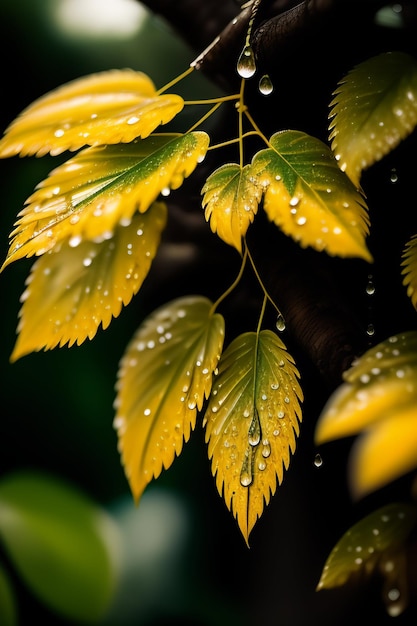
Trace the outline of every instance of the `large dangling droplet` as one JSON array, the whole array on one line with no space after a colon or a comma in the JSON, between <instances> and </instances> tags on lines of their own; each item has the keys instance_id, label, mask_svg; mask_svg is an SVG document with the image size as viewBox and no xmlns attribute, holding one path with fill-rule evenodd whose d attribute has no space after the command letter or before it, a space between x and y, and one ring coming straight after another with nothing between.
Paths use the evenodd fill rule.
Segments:
<instances>
[{"instance_id":1,"label":"large dangling droplet","mask_svg":"<svg viewBox=\"0 0 417 626\"><path fill-rule=\"evenodd\" d=\"M252 77L256 71L256 67L255 56L251 46L248 44L244 46L237 63L237 72L241 77L246 79Z\"/></svg>"}]
</instances>

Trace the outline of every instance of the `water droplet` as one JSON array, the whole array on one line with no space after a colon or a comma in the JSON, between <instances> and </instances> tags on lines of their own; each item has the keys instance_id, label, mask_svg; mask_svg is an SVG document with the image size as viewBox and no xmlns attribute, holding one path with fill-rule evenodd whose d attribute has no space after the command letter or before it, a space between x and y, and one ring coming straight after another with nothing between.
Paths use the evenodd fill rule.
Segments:
<instances>
[{"instance_id":1,"label":"water droplet","mask_svg":"<svg viewBox=\"0 0 417 626\"><path fill-rule=\"evenodd\" d=\"M321 467L323 463L323 461L321 455L317 453L314 458L314 465L317 467Z\"/></svg>"},{"instance_id":2,"label":"water droplet","mask_svg":"<svg viewBox=\"0 0 417 626\"><path fill-rule=\"evenodd\" d=\"M79 236L74 236L70 238L69 242L69 246L73 248L77 247L81 242L82 240L81 236L77 235Z\"/></svg>"},{"instance_id":3,"label":"water droplet","mask_svg":"<svg viewBox=\"0 0 417 626\"><path fill-rule=\"evenodd\" d=\"M366 293L369 295L373 295L375 292L375 287L372 274L369 274L368 277L368 281L366 287Z\"/></svg>"},{"instance_id":4,"label":"water droplet","mask_svg":"<svg viewBox=\"0 0 417 626\"><path fill-rule=\"evenodd\" d=\"M271 447L268 439L264 439L262 443L263 446L262 451L262 456L265 458L269 457L271 453Z\"/></svg>"},{"instance_id":5,"label":"water droplet","mask_svg":"<svg viewBox=\"0 0 417 626\"><path fill-rule=\"evenodd\" d=\"M280 312L279 314L276 321L276 327L278 331L282 332L285 330L286 326L285 320L282 314Z\"/></svg>"},{"instance_id":6,"label":"water droplet","mask_svg":"<svg viewBox=\"0 0 417 626\"><path fill-rule=\"evenodd\" d=\"M242 466L240 477L240 481L241 485L245 487L249 486L252 482L253 478L252 471L252 448L249 447L246 451Z\"/></svg>"},{"instance_id":7,"label":"water droplet","mask_svg":"<svg viewBox=\"0 0 417 626\"><path fill-rule=\"evenodd\" d=\"M251 45L245 45L239 57L237 64L237 71L240 77L247 79L251 77L255 74L256 70L256 66L255 57Z\"/></svg>"},{"instance_id":8,"label":"water droplet","mask_svg":"<svg viewBox=\"0 0 417 626\"><path fill-rule=\"evenodd\" d=\"M390 179L391 183L396 183L398 180L398 174L396 168L392 168L390 176Z\"/></svg>"},{"instance_id":9,"label":"water droplet","mask_svg":"<svg viewBox=\"0 0 417 626\"><path fill-rule=\"evenodd\" d=\"M274 88L271 80L269 76L270 75L264 74L261 78L259 82L259 90L263 95L267 95L271 94Z\"/></svg>"},{"instance_id":10,"label":"water droplet","mask_svg":"<svg viewBox=\"0 0 417 626\"><path fill-rule=\"evenodd\" d=\"M375 329L373 324L371 323L369 323L366 331L369 336L373 336L375 333Z\"/></svg>"},{"instance_id":11,"label":"water droplet","mask_svg":"<svg viewBox=\"0 0 417 626\"><path fill-rule=\"evenodd\" d=\"M261 429L259 417L257 411L255 410L250 426L249 425L248 438L249 443L251 446L255 446L259 443L261 436Z\"/></svg>"}]
</instances>

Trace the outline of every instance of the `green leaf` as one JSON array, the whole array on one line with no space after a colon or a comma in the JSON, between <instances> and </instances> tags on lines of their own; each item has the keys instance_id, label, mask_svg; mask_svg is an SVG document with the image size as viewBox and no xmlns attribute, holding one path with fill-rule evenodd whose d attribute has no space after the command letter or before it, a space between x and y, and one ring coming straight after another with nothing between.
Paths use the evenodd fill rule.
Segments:
<instances>
[{"instance_id":1,"label":"green leaf","mask_svg":"<svg viewBox=\"0 0 417 626\"><path fill-rule=\"evenodd\" d=\"M403 503L392 503L377 510L361 520L349 529L335 545L325 563L317 589L331 588L343 585L352 577L362 574L368 576L379 567L380 573L385 577L389 576L390 569L382 567L384 553L388 553L392 561L407 539L417 520L417 510L415 506Z\"/></svg>"},{"instance_id":2,"label":"green leaf","mask_svg":"<svg viewBox=\"0 0 417 626\"><path fill-rule=\"evenodd\" d=\"M11 262L20 258L43 254L65 239L80 238L92 241L109 237L117 225L130 220L136 211L144 213L160 194L168 194L170 188L175 189L181 186L185 177L189 176L205 155L210 140L205 132L194 132L182 136L174 135L152 136L146 139L128 144L86 149L51 172L27 201L11 234L12 242L3 268Z\"/></svg>"},{"instance_id":3,"label":"green leaf","mask_svg":"<svg viewBox=\"0 0 417 626\"><path fill-rule=\"evenodd\" d=\"M315 440L318 445L338 438L361 434L352 446L350 460L350 479L352 492L358 497L380 488L417 467L417 331L410 331L399 335L395 335L366 352L344 375L345 381L330 397L321 414L316 425Z\"/></svg>"},{"instance_id":4,"label":"green leaf","mask_svg":"<svg viewBox=\"0 0 417 626\"><path fill-rule=\"evenodd\" d=\"M52 349L57 346L81 344L87 337L92 340L101 324L105 330L113 318L119 315L123 306L127 305L138 291L147 275L158 248L162 231L166 224L167 209L164 203L154 203L146 213L135 215L130 223L116 228L112 238L98 243L74 240L64 243L38 259L33 266L27 282L27 287L22 297L23 305L19 313L18 337L11 358L11 362L33 351Z\"/></svg>"},{"instance_id":5,"label":"green leaf","mask_svg":"<svg viewBox=\"0 0 417 626\"><path fill-rule=\"evenodd\" d=\"M332 118L329 126L331 146L342 170L346 173L358 187L362 171L381 159L392 150L413 131L417 123L417 61L408 54L401 52L387 52L371 58L356 66L339 84L334 94L329 117Z\"/></svg>"},{"instance_id":6,"label":"green leaf","mask_svg":"<svg viewBox=\"0 0 417 626\"><path fill-rule=\"evenodd\" d=\"M252 169L257 174L260 184L265 188L264 207L268 216L283 232L291 237L304 247L310 246L319 251L324 250L329 254L344 257L360 257L368 261L373 260L364 239L368 233L369 221L364 198L347 177L339 168L331 150L319 140L299 131L282 131L273 135L270 140L271 147L257 153L253 158Z\"/></svg>"},{"instance_id":7,"label":"green leaf","mask_svg":"<svg viewBox=\"0 0 417 626\"><path fill-rule=\"evenodd\" d=\"M0 536L18 573L34 594L53 610L72 621L94 623L103 616L108 607L113 595L117 578L119 536L115 524L108 515L85 496L70 486L46 475L22 472L8 476L0 482Z\"/></svg>"},{"instance_id":8,"label":"green leaf","mask_svg":"<svg viewBox=\"0 0 417 626\"><path fill-rule=\"evenodd\" d=\"M262 197L263 189L252 172L252 167L248 165L242 168L236 164L225 164L210 175L202 189L206 220L210 222L210 227L221 239L241 252L242 248L242 239L245 235L257 212L259 203Z\"/></svg>"},{"instance_id":9,"label":"green leaf","mask_svg":"<svg viewBox=\"0 0 417 626\"><path fill-rule=\"evenodd\" d=\"M185 103L179 95L171 94L158 95L151 78L140 72L126 69L102 72L80 78L66 84L38 99L28 107L9 125L3 138L0 142L0 157L35 155L39 157L49 153L57 155L66 150L74 151L86 145L116 144L122 142L129 142L138 137L146 138L161 124L167 123L181 111Z\"/></svg>"},{"instance_id":10,"label":"green leaf","mask_svg":"<svg viewBox=\"0 0 417 626\"><path fill-rule=\"evenodd\" d=\"M237 520L240 529L247 543L251 531L276 489L277 481L282 482L284 469L289 467L290 453L294 453L301 419L300 401L304 398L298 380L299 374L292 358L287 352L284 343L271 331L265 330L258 333L245 333L236 338L226 349L219 362L219 372L215 380L204 419L209 457L212 461L212 472L216 477L216 485L227 506Z\"/></svg>"},{"instance_id":11,"label":"green leaf","mask_svg":"<svg viewBox=\"0 0 417 626\"><path fill-rule=\"evenodd\" d=\"M153 312L142 324L125 351L118 373L115 423L123 465L134 497L138 501L147 484L164 469L169 467L182 450L183 442L187 442L195 426L197 410L201 410L204 400L210 394L213 372L216 368L222 350L224 338L224 321L221 315L213 313L213 304L202 296L190 296L177 299Z\"/></svg>"},{"instance_id":12,"label":"green leaf","mask_svg":"<svg viewBox=\"0 0 417 626\"><path fill-rule=\"evenodd\" d=\"M403 284L407 289L407 294L416 310L417 310L417 233L408 241L403 252L401 266L402 264Z\"/></svg>"},{"instance_id":13,"label":"green leaf","mask_svg":"<svg viewBox=\"0 0 417 626\"><path fill-rule=\"evenodd\" d=\"M12 583L5 569L0 564L0 624L3 626L18 626L18 613L16 599Z\"/></svg>"}]
</instances>

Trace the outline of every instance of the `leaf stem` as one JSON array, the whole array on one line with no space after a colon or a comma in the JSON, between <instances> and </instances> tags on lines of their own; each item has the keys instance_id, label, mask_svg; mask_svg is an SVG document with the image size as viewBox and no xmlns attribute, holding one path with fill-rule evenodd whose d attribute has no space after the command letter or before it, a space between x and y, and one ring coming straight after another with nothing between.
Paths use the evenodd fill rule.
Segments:
<instances>
[{"instance_id":1,"label":"leaf stem","mask_svg":"<svg viewBox=\"0 0 417 626\"><path fill-rule=\"evenodd\" d=\"M244 99L244 95L245 81L243 78L241 81L240 93L238 105L238 121L239 129L238 127L239 147L239 158L240 166L242 169L244 160L243 143L243 113L245 110Z\"/></svg>"},{"instance_id":2,"label":"leaf stem","mask_svg":"<svg viewBox=\"0 0 417 626\"><path fill-rule=\"evenodd\" d=\"M157 93L157 95L160 95L182 80L194 71L194 67L191 66L181 74L169 82L155 93Z\"/></svg>"},{"instance_id":3,"label":"leaf stem","mask_svg":"<svg viewBox=\"0 0 417 626\"><path fill-rule=\"evenodd\" d=\"M261 138L263 139L267 146L271 147L269 140L267 138L262 132L256 123L247 109L245 109L244 112L247 118L254 129L255 133Z\"/></svg>"},{"instance_id":4,"label":"leaf stem","mask_svg":"<svg viewBox=\"0 0 417 626\"><path fill-rule=\"evenodd\" d=\"M266 303L267 305L268 298L267 294L264 294L264 295L261 312L259 318L256 334L259 335L259 334L261 330L262 323L264 316L266 308Z\"/></svg>"},{"instance_id":5,"label":"leaf stem","mask_svg":"<svg viewBox=\"0 0 417 626\"><path fill-rule=\"evenodd\" d=\"M191 133L194 129L198 127L207 119L221 106L222 102L220 102L211 107L209 111L204 115L195 123L188 129L187 133Z\"/></svg>"},{"instance_id":6,"label":"leaf stem","mask_svg":"<svg viewBox=\"0 0 417 626\"><path fill-rule=\"evenodd\" d=\"M251 264L256 277L266 298L268 299L279 315L282 315L280 310L268 292L262 281L262 280L258 272L253 259L248 248L246 241L245 242L245 251L248 257Z\"/></svg>"},{"instance_id":7,"label":"leaf stem","mask_svg":"<svg viewBox=\"0 0 417 626\"><path fill-rule=\"evenodd\" d=\"M214 98L203 99L195 100L188 100L184 101L184 105L200 105L209 104L222 103L233 100L238 100L241 94L233 94L228 96L222 96Z\"/></svg>"},{"instance_id":8,"label":"leaf stem","mask_svg":"<svg viewBox=\"0 0 417 626\"><path fill-rule=\"evenodd\" d=\"M248 256L248 251L246 246L243 254L242 261L238 274L236 278L233 282L226 290L217 300L212 306L210 314L212 315L221 303L236 287L239 283L243 274L246 263Z\"/></svg>"}]
</instances>

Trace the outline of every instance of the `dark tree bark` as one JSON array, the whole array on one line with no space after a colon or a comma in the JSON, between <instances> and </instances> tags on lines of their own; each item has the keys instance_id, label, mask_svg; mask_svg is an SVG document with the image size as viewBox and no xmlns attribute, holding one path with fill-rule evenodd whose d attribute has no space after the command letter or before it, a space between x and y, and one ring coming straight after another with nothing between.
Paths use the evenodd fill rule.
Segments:
<instances>
[{"instance_id":1,"label":"dark tree bark","mask_svg":"<svg viewBox=\"0 0 417 626\"><path fill-rule=\"evenodd\" d=\"M285 128L302 130L327 142L328 134L328 107L337 82L358 62L387 49L399 49L414 53L417 29L415 2L403 3L404 27L397 30L375 24L375 12L386 5L385 0L268 0L262 0L252 26L251 44L256 55L258 68L256 78L247 81L245 96L252 115L267 135ZM325 254L302 249L257 215L254 225L248 230L248 241L263 279L285 317L287 330L295 347L320 374L325 389L332 389L340 383L343 371L373 342L384 339L384 332L395 333L414 323L405 290L398 292L399 251L413 231L413 220L408 214L394 244L392 229L388 228L391 250L393 242L398 255L392 262L397 274L387 271L387 280L377 286L382 302L389 299L393 285L401 303L396 322L386 323L383 314L374 311L372 321L369 312L370 302L364 296L367 277L385 265L386 236L370 237L369 242L376 260L375 267L361 261L332 259ZM222 89L236 91L240 82L236 69L236 61L244 45L252 7L241 8L235 0L187 0L173 3L168 0L149 0L144 2L153 11L162 16L195 52L195 66ZM223 276L225 262L235 267L232 254L216 244L200 213L197 217L194 210L200 206L199 194L205 176L219 164L212 158L194 179L192 191L188 184L175 196L176 215L188 213L187 222L194 221L194 240L189 228L173 228L182 243L191 234L199 278L204 270ZM231 109L214 131L217 140L229 139L235 113ZM380 185L377 177L375 188L370 195L371 216L375 206L386 206L386 184ZM257 82L264 71L269 74L275 87L273 94L267 98L259 92ZM249 280L244 298L247 319L251 308L255 311L259 304L250 291L252 284ZM376 334L370 337L366 331L370 322L375 321ZM378 172L385 171L390 162L390 158L374 168ZM394 191L404 199L410 190L405 186ZM235 309L242 309L242 300L238 297Z\"/></svg>"}]
</instances>

